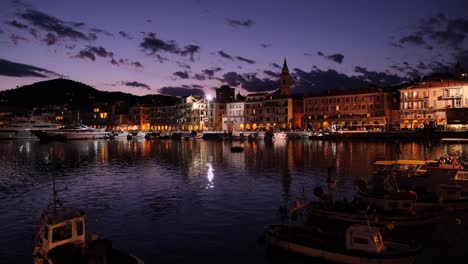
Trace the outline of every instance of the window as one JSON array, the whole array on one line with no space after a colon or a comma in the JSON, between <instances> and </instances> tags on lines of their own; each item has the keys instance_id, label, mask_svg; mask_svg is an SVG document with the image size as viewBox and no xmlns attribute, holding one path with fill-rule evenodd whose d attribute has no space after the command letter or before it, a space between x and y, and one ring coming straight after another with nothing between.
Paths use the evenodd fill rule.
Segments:
<instances>
[{"instance_id":1,"label":"window","mask_svg":"<svg viewBox=\"0 0 468 264\"><path fill-rule=\"evenodd\" d=\"M52 232L52 242L57 242L68 239L72 237L72 226L71 222L67 222L65 225L54 228Z\"/></svg>"},{"instance_id":2,"label":"window","mask_svg":"<svg viewBox=\"0 0 468 264\"><path fill-rule=\"evenodd\" d=\"M336 105L335 110L337 111L341 110L340 109L339 105Z\"/></svg>"}]
</instances>

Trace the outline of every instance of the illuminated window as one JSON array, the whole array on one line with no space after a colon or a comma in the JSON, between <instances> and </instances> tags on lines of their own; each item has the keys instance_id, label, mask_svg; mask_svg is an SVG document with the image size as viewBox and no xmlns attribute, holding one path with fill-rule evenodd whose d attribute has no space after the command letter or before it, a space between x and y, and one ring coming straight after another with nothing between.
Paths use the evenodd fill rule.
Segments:
<instances>
[{"instance_id":1,"label":"illuminated window","mask_svg":"<svg viewBox=\"0 0 468 264\"><path fill-rule=\"evenodd\" d=\"M95 108L94 107L93 112L97 113L101 110L99 108Z\"/></svg>"},{"instance_id":2,"label":"illuminated window","mask_svg":"<svg viewBox=\"0 0 468 264\"><path fill-rule=\"evenodd\" d=\"M99 116L101 119L107 119L107 112L102 112L104 113L100 113Z\"/></svg>"}]
</instances>

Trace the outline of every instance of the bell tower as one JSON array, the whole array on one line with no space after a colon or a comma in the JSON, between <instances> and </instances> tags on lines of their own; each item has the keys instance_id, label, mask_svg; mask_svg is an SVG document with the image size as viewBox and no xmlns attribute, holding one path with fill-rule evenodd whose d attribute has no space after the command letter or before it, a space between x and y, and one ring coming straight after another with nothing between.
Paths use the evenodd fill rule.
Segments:
<instances>
[{"instance_id":1,"label":"bell tower","mask_svg":"<svg viewBox=\"0 0 468 264\"><path fill-rule=\"evenodd\" d=\"M281 74L280 92L280 96L282 96L286 97L290 95L290 87L291 75L290 75L286 60L285 58L284 61L283 66Z\"/></svg>"}]
</instances>

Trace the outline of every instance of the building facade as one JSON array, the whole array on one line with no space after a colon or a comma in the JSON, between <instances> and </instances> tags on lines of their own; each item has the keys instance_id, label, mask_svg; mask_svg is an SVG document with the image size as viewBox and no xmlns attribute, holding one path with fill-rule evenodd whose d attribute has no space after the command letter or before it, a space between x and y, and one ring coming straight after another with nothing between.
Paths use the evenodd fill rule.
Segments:
<instances>
[{"instance_id":1,"label":"building facade","mask_svg":"<svg viewBox=\"0 0 468 264\"><path fill-rule=\"evenodd\" d=\"M424 127L425 124L433 123L442 128L446 128L451 125L466 124L466 120L461 120L455 116L461 115L452 113L468 111L468 82L464 81L428 81L418 83L408 87L400 89L400 128L405 129L415 129Z\"/></svg>"},{"instance_id":2,"label":"building facade","mask_svg":"<svg viewBox=\"0 0 468 264\"><path fill-rule=\"evenodd\" d=\"M309 97L304 98L304 106L303 127L312 130L337 130L341 129L346 130L366 130L373 129L386 130L392 123L392 102L393 98L391 94L378 89L373 89L369 90L356 91L339 94L332 94Z\"/></svg>"}]
</instances>

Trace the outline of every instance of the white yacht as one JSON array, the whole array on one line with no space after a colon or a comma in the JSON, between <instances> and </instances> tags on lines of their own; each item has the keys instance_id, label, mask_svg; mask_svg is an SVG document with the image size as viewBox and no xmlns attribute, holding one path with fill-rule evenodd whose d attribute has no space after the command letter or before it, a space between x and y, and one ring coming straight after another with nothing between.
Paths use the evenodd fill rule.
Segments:
<instances>
[{"instance_id":1,"label":"white yacht","mask_svg":"<svg viewBox=\"0 0 468 264\"><path fill-rule=\"evenodd\" d=\"M33 133L33 131L43 130L46 131L60 128L59 124L48 122L36 120L27 120L21 121L11 122L5 125L0 127L0 139L38 139Z\"/></svg>"},{"instance_id":2,"label":"white yacht","mask_svg":"<svg viewBox=\"0 0 468 264\"><path fill-rule=\"evenodd\" d=\"M52 130L39 130L33 132L35 136L42 140L64 140L85 139L101 139L109 137L109 132L105 131L105 128L91 128L87 126L83 125L75 125L71 126L66 126L58 129Z\"/></svg>"}]
</instances>

